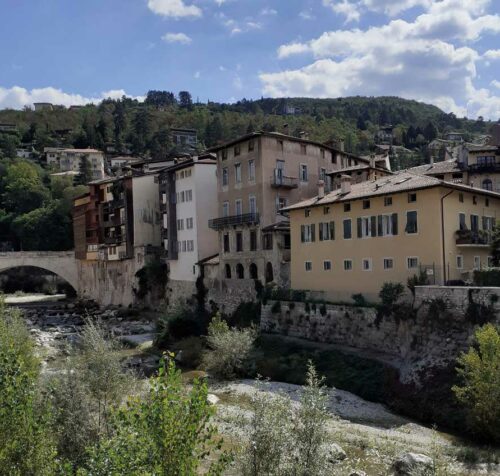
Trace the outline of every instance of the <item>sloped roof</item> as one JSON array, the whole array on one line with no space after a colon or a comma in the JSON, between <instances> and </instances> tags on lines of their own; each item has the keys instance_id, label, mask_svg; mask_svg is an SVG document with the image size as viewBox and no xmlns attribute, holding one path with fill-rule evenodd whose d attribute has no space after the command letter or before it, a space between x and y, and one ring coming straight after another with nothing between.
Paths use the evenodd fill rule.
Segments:
<instances>
[{"instance_id":1,"label":"sloped roof","mask_svg":"<svg viewBox=\"0 0 500 476\"><path fill-rule=\"evenodd\" d=\"M449 173L460 172L462 171L459 166L456 160L447 160L445 161L436 162L433 164L427 164L415 167L408 169L408 173L409 172L426 175L431 175Z\"/></svg>"}]
</instances>

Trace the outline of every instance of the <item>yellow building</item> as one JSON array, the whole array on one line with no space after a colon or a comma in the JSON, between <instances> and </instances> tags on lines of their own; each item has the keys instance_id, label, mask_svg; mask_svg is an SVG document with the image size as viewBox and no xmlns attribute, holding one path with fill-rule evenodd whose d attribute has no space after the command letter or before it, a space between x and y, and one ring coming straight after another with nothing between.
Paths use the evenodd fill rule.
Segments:
<instances>
[{"instance_id":1,"label":"yellow building","mask_svg":"<svg viewBox=\"0 0 500 476\"><path fill-rule=\"evenodd\" d=\"M361 293L370 300L376 300L384 282L399 282L406 284L408 278L422 271L427 274L430 284L443 284L450 281L468 279L474 269L488 266L489 261L491 232L500 209L500 194L459 184L445 182L433 177L404 172L378 180L351 185L351 177L343 176L341 188L325 195L320 181L318 196L285 208L290 215L291 235L291 288L322 292L325 298L332 300L349 300L353 294Z\"/></svg>"}]
</instances>

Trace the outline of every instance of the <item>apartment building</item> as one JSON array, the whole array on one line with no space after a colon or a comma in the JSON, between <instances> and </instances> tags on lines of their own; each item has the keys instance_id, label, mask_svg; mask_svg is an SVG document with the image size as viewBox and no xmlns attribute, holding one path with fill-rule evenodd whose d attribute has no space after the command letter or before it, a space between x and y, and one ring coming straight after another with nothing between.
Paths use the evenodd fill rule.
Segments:
<instances>
[{"instance_id":1,"label":"apartment building","mask_svg":"<svg viewBox=\"0 0 500 476\"><path fill-rule=\"evenodd\" d=\"M289 284L290 235L288 218L280 211L285 207L315 195L318 180L324 180L330 188L331 181L327 173L333 170L366 163L365 160L321 143L272 132L256 132L239 138L229 143L212 149L217 155L217 174L218 210L209 223L211 229L218 231L220 259L220 279L259 279L264 283L275 282L283 286Z\"/></svg>"},{"instance_id":2,"label":"apartment building","mask_svg":"<svg viewBox=\"0 0 500 476\"><path fill-rule=\"evenodd\" d=\"M160 247L160 232L159 199L154 174L147 174L139 176L127 176L116 178L109 178L89 183L89 193L76 199L74 203L73 216L75 247L75 255L77 259L111 261L121 260L133 258L135 248L148 246L155 247Z\"/></svg>"},{"instance_id":3,"label":"apartment building","mask_svg":"<svg viewBox=\"0 0 500 476\"><path fill-rule=\"evenodd\" d=\"M200 275L199 262L218 253L218 237L216 232L209 228L207 218L217 213L217 181L216 177L217 163L213 155L206 155L180 160L175 164L161 171L158 176L160 196L160 205L162 216L162 239L169 268L169 276L171 281L180 281L195 282Z\"/></svg>"},{"instance_id":4,"label":"apartment building","mask_svg":"<svg viewBox=\"0 0 500 476\"><path fill-rule=\"evenodd\" d=\"M351 176L351 183L353 184L376 180L383 177L388 176L393 174L391 170L387 168L384 161L376 161L375 157L370 157L368 163L364 163L326 173L327 175L331 179L332 189L337 189L341 187L342 176Z\"/></svg>"},{"instance_id":5,"label":"apartment building","mask_svg":"<svg viewBox=\"0 0 500 476\"><path fill-rule=\"evenodd\" d=\"M47 147L43 149L46 156L47 165L52 167L61 172L67 172L71 171L76 172L80 172L84 160L88 161L92 174L93 180L99 180L105 178L105 162L103 152L95 149L78 149L56 148Z\"/></svg>"},{"instance_id":6,"label":"apartment building","mask_svg":"<svg viewBox=\"0 0 500 476\"><path fill-rule=\"evenodd\" d=\"M459 184L448 183L432 177L403 172L376 181L352 184L349 176L343 177L341 189L326 194L320 185L317 196L288 207L291 226L291 284L292 288L322 292L330 300L349 300L353 294L361 293L370 300L377 300L383 282L399 282L406 284L408 278L422 271L426 273L431 284L443 284L450 281L469 279L473 270L489 265L491 231L500 212L500 194Z\"/></svg>"},{"instance_id":7,"label":"apartment building","mask_svg":"<svg viewBox=\"0 0 500 476\"><path fill-rule=\"evenodd\" d=\"M179 150L192 150L196 149L198 141L197 140L197 129L177 128L171 128L170 132L173 145Z\"/></svg>"}]
</instances>

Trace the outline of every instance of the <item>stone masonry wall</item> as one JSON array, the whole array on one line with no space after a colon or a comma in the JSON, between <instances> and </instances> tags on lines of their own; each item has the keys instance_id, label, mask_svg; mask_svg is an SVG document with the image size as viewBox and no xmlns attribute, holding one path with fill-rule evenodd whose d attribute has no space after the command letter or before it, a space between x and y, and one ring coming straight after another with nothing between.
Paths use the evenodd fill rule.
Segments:
<instances>
[{"instance_id":1,"label":"stone masonry wall","mask_svg":"<svg viewBox=\"0 0 500 476\"><path fill-rule=\"evenodd\" d=\"M326 343L331 343L366 350L372 353L384 353L385 357L394 361L401 371L403 381L419 370L427 367L444 365L455 359L460 352L466 350L471 343L477 322L468 314L470 299L475 303L488 307L493 314L492 319L500 323L500 288L475 288L421 287L416 290L415 315L402 319L397 319L393 316L378 317L376 308L326 304L314 304L269 301L262 309L261 328L264 332L275 333Z\"/></svg>"}]
</instances>

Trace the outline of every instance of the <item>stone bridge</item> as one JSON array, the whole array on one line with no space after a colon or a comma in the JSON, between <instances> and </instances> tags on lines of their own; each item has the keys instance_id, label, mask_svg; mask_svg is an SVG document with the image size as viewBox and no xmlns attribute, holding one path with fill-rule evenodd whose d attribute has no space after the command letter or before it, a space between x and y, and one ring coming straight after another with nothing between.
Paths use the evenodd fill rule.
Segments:
<instances>
[{"instance_id":1,"label":"stone bridge","mask_svg":"<svg viewBox=\"0 0 500 476\"><path fill-rule=\"evenodd\" d=\"M77 262L74 255L74 251L54 252L45 252L35 251L33 252L4 252L0 253L0 272L13 268L27 266L40 268L54 273L65 280L78 292L79 288L79 284Z\"/></svg>"}]
</instances>

